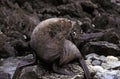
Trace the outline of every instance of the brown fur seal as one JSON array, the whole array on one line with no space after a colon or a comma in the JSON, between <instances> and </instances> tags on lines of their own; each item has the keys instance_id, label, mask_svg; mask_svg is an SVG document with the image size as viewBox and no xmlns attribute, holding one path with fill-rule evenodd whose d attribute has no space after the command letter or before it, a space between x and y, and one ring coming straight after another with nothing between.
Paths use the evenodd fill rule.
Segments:
<instances>
[{"instance_id":1,"label":"brown fur seal","mask_svg":"<svg viewBox=\"0 0 120 79\"><path fill-rule=\"evenodd\" d=\"M65 18L52 18L45 20L39 23L33 31L32 36L31 34L31 38L30 45L32 49L33 47L33 51L34 49L38 58L46 63L48 63L52 64L53 70L54 72L62 74L70 74L58 68L61 66L68 63L73 60L76 59L78 59L85 73L85 75L86 79L90 79L91 78L90 75L89 71L86 65L84 60L81 55L80 52L76 46L70 41L65 38L70 34L71 29L72 31L73 25L72 21L69 20ZM57 65L56 62L59 62Z\"/></svg>"}]
</instances>

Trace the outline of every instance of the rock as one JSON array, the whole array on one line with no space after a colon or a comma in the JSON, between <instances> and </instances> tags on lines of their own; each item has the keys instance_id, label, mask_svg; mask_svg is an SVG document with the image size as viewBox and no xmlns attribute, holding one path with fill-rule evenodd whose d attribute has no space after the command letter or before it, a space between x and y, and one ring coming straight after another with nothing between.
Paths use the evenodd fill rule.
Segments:
<instances>
[{"instance_id":1,"label":"rock","mask_svg":"<svg viewBox=\"0 0 120 79\"><path fill-rule=\"evenodd\" d=\"M108 62L117 62L119 59L117 57L111 56L107 56L105 61Z\"/></svg>"},{"instance_id":2,"label":"rock","mask_svg":"<svg viewBox=\"0 0 120 79\"><path fill-rule=\"evenodd\" d=\"M70 79L84 79L83 76L77 75L72 78Z\"/></svg>"},{"instance_id":3,"label":"rock","mask_svg":"<svg viewBox=\"0 0 120 79\"><path fill-rule=\"evenodd\" d=\"M2 71L0 71L0 79L11 79L10 76L11 75Z\"/></svg>"},{"instance_id":4,"label":"rock","mask_svg":"<svg viewBox=\"0 0 120 79\"><path fill-rule=\"evenodd\" d=\"M106 58L104 55L101 55L99 58L100 61L105 62Z\"/></svg>"},{"instance_id":5,"label":"rock","mask_svg":"<svg viewBox=\"0 0 120 79\"><path fill-rule=\"evenodd\" d=\"M74 16L78 17L78 18L87 16L90 17L91 15L83 11L81 4L81 2L79 1L75 2L74 0L72 3L67 4L58 6L57 9L60 13L60 15L68 15L72 17ZM76 8L77 8L77 9L76 10Z\"/></svg>"},{"instance_id":6,"label":"rock","mask_svg":"<svg viewBox=\"0 0 120 79\"><path fill-rule=\"evenodd\" d=\"M118 67L120 67L120 62L117 57L111 56L107 56L105 62L107 63L102 63L102 67L106 69L114 69Z\"/></svg>"},{"instance_id":7,"label":"rock","mask_svg":"<svg viewBox=\"0 0 120 79\"><path fill-rule=\"evenodd\" d=\"M107 70L100 66L91 66L91 67L96 73L97 74L93 77L96 79L119 79L120 77L120 71L118 70Z\"/></svg>"},{"instance_id":8,"label":"rock","mask_svg":"<svg viewBox=\"0 0 120 79\"><path fill-rule=\"evenodd\" d=\"M97 40L98 40L105 34L101 32L97 32L99 33L86 33L80 34L80 36L79 37L75 39L75 41L77 44L78 48L81 49L81 48L78 47L84 47L83 46L90 41ZM80 51L83 52L82 50Z\"/></svg>"},{"instance_id":9,"label":"rock","mask_svg":"<svg viewBox=\"0 0 120 79\"><path fill-rule=\"evenodd\" d=\"M120 61L116 61L118 62L112 62L106 63L102 63L101 66L106 69L113 69L119 67L120 67Z\"/></svg>"},{"instance_id":10,"label":"rock","mask_svg":"<svg viewBox=\"0 0 120 79\"><path fill-rule=\"evenodd\" d=\"M22 72L20 73L22 73L19 79L38 79L38 77L35 71L36 70L36 66L30 66L25 68L24 68Z\"/></svg>"},{"instance_id":11,"label":"rock","mask_svg":"<svg viewBox=\"0 0 120 79\"><path fill-rule=\"evenodd\" d=\"M27 53L26 52L30 51L30 49L28 43L20 39L16 39L18 40L15 40L11 42L12 44L12 45L17 52L16 55L18 56L21 55L19 56L23 55L26 55Z\"/></svg>"},{"instance_id":12,"label":"rock","mask_svg":"<svg viewBox=\"0 0 120 79\"><path fill-rule=\"evenodd\" d=\"M4 58L12 56L15 56L16 51L15 51L14 47L12 47L10 43L8 41L9 38L2 32L0 34L0 58Z\"/></svg>"},{"instance_id":13,"label":"rock","mask_svg":"<svg viewBox=\"0 0 120 79\"><path fill-rule=\"evenodd\" d=\"M22 71L22 72L19 78L22 79L34 79L32 78L39 79L37 78L44 79L80 79L78 78L83 79L84 79L83 72L82 70L77 63L73 63L75 64L69 64L66 66L62 68L65 69L70 70L74 73L73 74L68 76L69 75L65 75L57 74L44 68L42 65L36 66L37 65L33 66L25 67Z\"/></svg>"},{"instance_id":14,"label":"rock","mask_svg":"<svg viewBox=\"0 0 120 79\"><path fill-rule=\"evenodd\" d=\"M82 40L83 41L90 41L92 39L98 39L104 35L104 33L100 32L96 33L89 33L81 34L80 39L79 37L80 41Z\"/></svg>"},{"instance_id":15,"label":"rock","mask_svg":"<svg viewBox=\"0 0 120 79\"><path fill-rule=\"evenodd\" d=\"M82 48L82 52L84 52L84 54L90 53L94 52L101 55L115 55L113 56L117 55L115 56L120 55L119 51L120 53L120 48L115 44L104 41L98 41L96 42L90 42L84 45L83 49L84 48L83 50Z\"/></svg>"},{"instance_id":16,"label":"rock","mask_svg":"<svg viewBox=\"0 0 120 79\"><path fill-rule=\"evenodd\" d=\"M32 58L33 60L32 55L28 55L28 56L19 57L15 58L16 57L10 57L1 61L0 64L0 71L2 71L6 73L7 74L9 74L10 78L12 78L15 71L18 66L18 65L22 64L20 65L25 65L31 62L32 60L33 62Z\"/></svg>"},{"instance_id":17,"label":"rock","mask_svg":"<svg viewBox=\"0 0 120 79\"><path fill-rule=\"evenodd\" d=\"M99 55L95 54L96 53L93 53L86 55L86 59L89 60L99 60Z\"/></svg>"},{"instance_id":18,"label":"rock","mask_svg":"<svg viewBox=\"0 0 120 79\"><path fill-rule=\"evenodd\" d=\"M92 65L96 66L97 65L101 65L101 61L97 60L93 60L92 63Z\"/></svg>"},{"instance_id":19,"label":"rock","mask_svg":"<svg viewBox=\"0 0 120 79\"><path fill-rule=\"evenodd\" d=\"M118 33L114 30L111 29L111 31L105 33L100 39L100 40L105 41L107 41L111 43L118 44L120 39L120 37Z\"/></svg>"},{"instance_id":20,"label":"rock","mask_svg":"<svg viewBox=\"0 0 120 79\"><path fill-rule=\"evenodd\" d=\"M98 29L94 29L94 28L89 25L91 24L87 25L89 24L86 25L86 23L84 26L84 21L82 25L81 26L82 31L81 29L82 32L83 30L83 33L80 33L78 37L73 40L77 43L78 48L79 47L81 47L85 44L90 41L107 41L111 43L118 44L120 39L119 35L114 31L116 30L110 29L109 29L102 31ZM88 32L88 31L91 33L84 33L84 32ZM87 21L85 22L87 23Z\"/></svg>"},{"instance_id":21,"label":"rock","mask_svg":"<svg viewBox=\"0 0 120 79\"><path fill-rule=\"evenodd\" d=\"M84 1L80 3L82 4L81 5L84 11L90 14L94 14L93 13L98 6L90 1Z\"/></svg>"},{"instance_id":22,"label":"rock","mask_svg":"<svg viewBox=\"0 0 120 79\"><path fill-rule=\"evenodd\" d=\"M99 78L100 79L119 79L120 77L120 71L118 70L114 70L110 71L110 70L103 73L97 73L96 76L97 79Z\"/></svg>"},{"instance_id":23,"label":"rock","mask_svg":"<svg viewBox=\"0 0 120 79\"><path fill-rule=\"evenodd\" d=\"M106 71L108 70L104 70L103 67L99 66L91 66L92 69L96 72L102 73Z\"/></svg>"}]
</instances>

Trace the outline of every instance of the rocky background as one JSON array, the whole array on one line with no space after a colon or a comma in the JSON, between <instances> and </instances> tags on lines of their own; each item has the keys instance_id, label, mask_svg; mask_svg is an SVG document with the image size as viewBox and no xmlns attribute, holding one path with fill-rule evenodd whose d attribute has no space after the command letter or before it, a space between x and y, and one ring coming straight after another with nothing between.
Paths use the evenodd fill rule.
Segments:
<instances>
[{"instance_id":1,"label":"rocky background","mask_svg":"<svg viewBox=\"0 0 120 79\"><path fill-rule=\"evenodd\" d=\"M34 53L32 52L29 46L30 36L33 30L38 23L48 18L55 17L63 17L68 18L77 22L79 27L80 32L76 33L80 36L79 37L75 39L75 42L78 47L85 58L91 73L93 79L120 79L120 25L120 0L0 0L0 79L12 79L14 73L18 65L25 65L33 61L33 55L30 53ZM79 66L77 62L71 62L70 64L66 65L62 68L64 68L71 71L75 73L75 74L70 76L62 75L57 74L48 69L43 67L41 64L32 66L29 66L23 69L19 78L20 79L84 79L83 73L84 73L82 69ZM75 29L72 30L75 31Z\"/></svg>"}]
</instances>

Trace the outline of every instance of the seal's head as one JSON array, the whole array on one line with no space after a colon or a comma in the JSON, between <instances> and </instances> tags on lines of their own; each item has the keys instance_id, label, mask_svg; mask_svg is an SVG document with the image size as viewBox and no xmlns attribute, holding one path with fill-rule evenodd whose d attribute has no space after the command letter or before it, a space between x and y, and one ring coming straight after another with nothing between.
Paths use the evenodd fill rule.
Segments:
<instances>
[{"instance_id":1,"label":"seal's head","mask_svg":"<svg viewBox=\"0 0 120 79\"><path fill-rule=\"evenodd\" d=\"M39 25L41 29L43 25L44 23L44 27L43 28L47 29L48 30L50 35L52 36L50 37L61 36L59 37L64 37L68 36L74 25L74 22L68 19L64 18L52 18L48 19L40 23L42 25ZM42 28L42 30L43 30L43 29Z\"/></svg>"}]
</instances>

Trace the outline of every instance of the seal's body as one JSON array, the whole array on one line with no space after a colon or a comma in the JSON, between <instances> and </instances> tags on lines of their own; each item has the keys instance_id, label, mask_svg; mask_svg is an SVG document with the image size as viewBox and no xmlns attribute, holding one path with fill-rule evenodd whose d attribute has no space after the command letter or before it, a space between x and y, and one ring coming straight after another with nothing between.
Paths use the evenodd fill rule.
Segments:
<instances>
[{"instance_id":1,"label":"seal's body","mask_svg":"<svg viewBox=\"0 0 120 79\"><path fill-rule=\"evenodd\" d=\"M71 74L69 73L68 73L63 70L61 70L60 66L61 66L68 63L73 60L75 59L79 60L79 62L83 69L84 70L86 79L90 79L90 74L88 69L83 58L82 59L82 54L81 56L80 52L76 46L70 41L65 38L69 37L67 36L70 35L70 31L72 30L73 26L73 22L65 18L51 18L46 20L45 20L39 23L35 28L32 33L30 43L31 48L34 50L37 56L37 59L39 59L45 62L46 63L52 64L53 70L55 72L61 74ZM18 72L19 70L20 72L20 68L22 69L22 67L21 67L17 69L19 69ZM14 78L16 78L17 75L16 74ZM32 62L31 64L33 64Z\"/></svg>"},{"instance_id":2,"label":"seal's body","mask_svg":"<svg viewBox=\"0 0 120 79\"><path fill-rule=\"evenodd\" d=\"M48 19L44 21L43 21L37 26L36 27L33 31L32 35L31 36L30 46L35 50L38 57L47 63L51 63L53 62L57 59L61 57L62 54L63 56L64 48L63 50L64 46L64 42L67 35L68 36L69 33L72 27L72 24L70 20L63 18L53 18L49 19Z\"/></svg>"}]
</instances>

